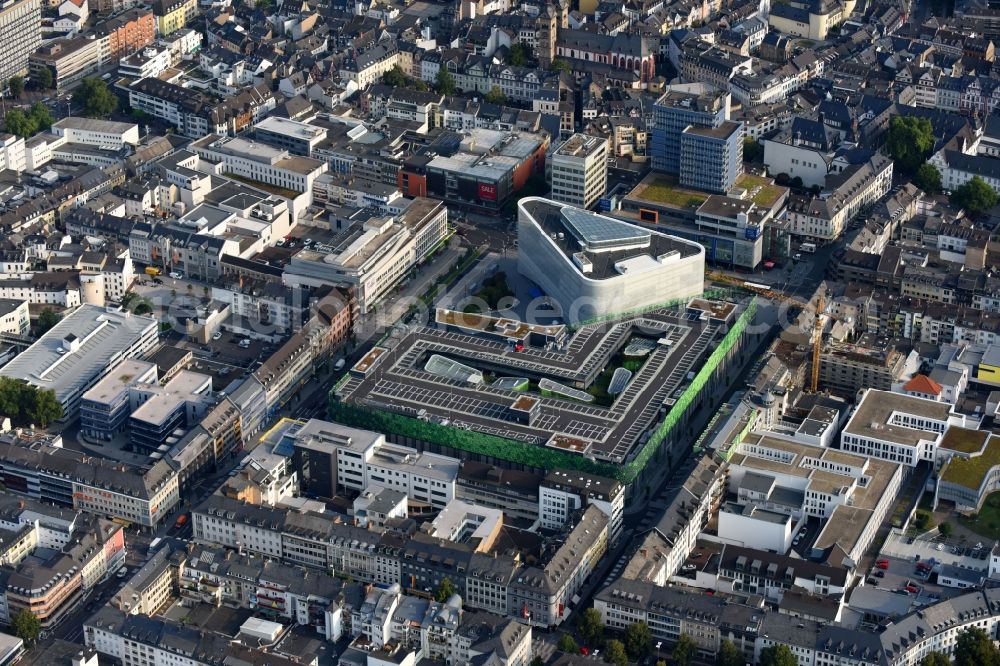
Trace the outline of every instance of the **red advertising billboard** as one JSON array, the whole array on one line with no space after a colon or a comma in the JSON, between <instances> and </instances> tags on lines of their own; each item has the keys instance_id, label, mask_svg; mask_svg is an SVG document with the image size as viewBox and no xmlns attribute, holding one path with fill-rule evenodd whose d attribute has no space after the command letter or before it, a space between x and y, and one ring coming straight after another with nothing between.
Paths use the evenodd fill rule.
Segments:
<instances>
[{"instance_id":1,"label":"red advertising billboard","mask_svg":"<svg viewBox=\"0 0 1000 666\"><path fill-rule=\"evenodd\" d=\"M484 183L479 183L478 188L479 194L479 198L483 200L496 201L497 199L497 188L495 185Z\"/></svg>"}]
</instances>

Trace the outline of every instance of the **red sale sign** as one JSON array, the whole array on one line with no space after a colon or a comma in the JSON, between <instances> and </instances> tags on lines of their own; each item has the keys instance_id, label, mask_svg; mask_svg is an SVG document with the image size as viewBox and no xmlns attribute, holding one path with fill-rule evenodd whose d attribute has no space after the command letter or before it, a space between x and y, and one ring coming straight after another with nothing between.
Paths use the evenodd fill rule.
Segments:
<instances>
[{"instance_id":1,"label":"red sale sign","mask_svg":"<svg viewBox=\"0 0 1000 666\"><path fill-rule=\"evenodd\" d=\"M495 201L497 200L497 190L496 186L484 183L479 183L479 195L480 199Z\"/></svg>"}]
</instances>

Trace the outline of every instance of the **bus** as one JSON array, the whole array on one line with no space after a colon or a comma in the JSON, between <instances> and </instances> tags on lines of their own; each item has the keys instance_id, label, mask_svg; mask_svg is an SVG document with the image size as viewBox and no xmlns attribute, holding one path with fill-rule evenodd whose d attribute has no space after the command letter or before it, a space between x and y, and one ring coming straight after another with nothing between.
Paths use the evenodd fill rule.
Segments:
<instances>
[{"instance_id":1,"label":"bus","mask_svg":"<svg viewBox=\"0 0 1000 666\"><path fill-rule=\"evenodd\" d=\"M810 253L815 253L817 248L816 243L807 242L806 243L802 243L799 249L801 252Z\"/></svg>"}]
</instances>

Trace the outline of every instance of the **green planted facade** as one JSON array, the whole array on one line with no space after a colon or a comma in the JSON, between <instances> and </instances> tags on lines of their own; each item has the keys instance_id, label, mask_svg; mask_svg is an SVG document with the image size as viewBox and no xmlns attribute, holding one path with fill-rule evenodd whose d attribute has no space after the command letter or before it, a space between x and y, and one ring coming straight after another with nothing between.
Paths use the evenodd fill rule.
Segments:
<instances>
[{"instance_id":1,"label":"green planted facade","mask_svg":"<svg viewBox=\"0 0 1000 666\"><path fill-rule=\"evenodd\" d=\"M329 419L347 425L411 439L510 462L532 468L547 470L555 468L563 468L592 473L616 479L627 485L633 482L682 421L688 411L732 349L738 344L756 313L756 297L751 297L747 307L712 353L633 460L624 465L600 462L560 450L449 426L445 426L396 413L340 402L331 391L328 409Z\"/></svg>"}]
</instances>

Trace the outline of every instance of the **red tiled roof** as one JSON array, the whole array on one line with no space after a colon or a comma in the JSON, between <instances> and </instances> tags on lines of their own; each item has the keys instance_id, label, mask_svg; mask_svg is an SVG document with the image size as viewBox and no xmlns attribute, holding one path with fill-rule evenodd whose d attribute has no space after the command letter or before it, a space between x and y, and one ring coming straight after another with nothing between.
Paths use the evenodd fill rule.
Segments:
<instances>
[{"instance_id":1,"label":"red tiled roof","mask_svg":"<svg viewBox=\"0 0 1000 666\"><path fill-rule=\"evenodd\" d=\"M923 374L918 374L903 387L904 391L909 392L931 395L940 395L942 391L942 387L935 381Z\"/></svg>"}]
</instances>

